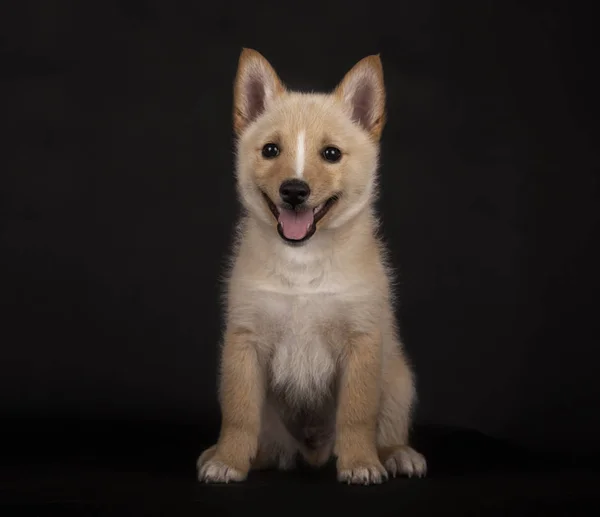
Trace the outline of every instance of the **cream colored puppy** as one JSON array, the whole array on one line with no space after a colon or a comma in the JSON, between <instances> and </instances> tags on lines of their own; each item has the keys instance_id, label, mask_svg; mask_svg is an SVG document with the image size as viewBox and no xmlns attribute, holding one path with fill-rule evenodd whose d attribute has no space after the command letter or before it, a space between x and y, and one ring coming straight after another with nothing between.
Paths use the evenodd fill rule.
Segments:
<instances>
[{"instance_id":1,"label":"cream colored puppy","mask_svg":"<svg viewBox=\"0 0 600 517\"><path fill-rule=\"evenodd\" d=\"M379 142L385 121L385 91L380 56L368 56L355 65L331 94L289 92L266 59L255 50L242 50L234 90L234 128L238 137L236 177L240 200L245 209L228 278L226 301L226 327L222 349L220 379L221 429L218 443L203 452L198 461L198 478L205 482L244 481L251 469L268 468L290 469L299 457L317 468L336 456L339 481L372 485L399 474L423 476L427 470L425 458L409 446L408 436L415 391L411 369L407 364L396 328L389 274L382 245L377 236L377 220L373 207L376 196Z\"/></svg>"}]
</instances>

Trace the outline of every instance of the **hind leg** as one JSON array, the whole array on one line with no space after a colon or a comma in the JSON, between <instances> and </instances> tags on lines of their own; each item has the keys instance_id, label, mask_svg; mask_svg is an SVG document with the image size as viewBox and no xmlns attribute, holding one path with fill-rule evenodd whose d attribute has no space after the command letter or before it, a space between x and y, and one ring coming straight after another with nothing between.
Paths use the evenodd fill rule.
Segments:
<instances>
[{"instance_id":1,"label":"hind leg","mask_svg":"<svg viewBox=\"0 0 600 517\"><path fill-rule=\"evenodd\" d=\"M404 475L421 477L425 475L427 470L427 464L424 456L409 446L409 433L411 414L415 396L415 391L412 372L401 352L400 347L396 345L385 363L382 382L382 396L377 429L377 445L380 461L391 476Z\"/></svg>"},{"instance_id":2,"label":"hind leg","mask_svg":"<svg viewBox=\"0 0 600 517\"><path fill-rule=\"evenodd\" d=\"M313 468L320 468L326 465L333 455L334 442L332 438L331 440L318 446L314 447L301 446L300 448L302 457L306 464Z\"/></svg>"},{"instance_id":3,"label":"hind leg","mask_svg":"<svg viewBox=\"0 0 600 517\"><path fill-rule=\"evenodd\" d=\"M274 407L268 401L264 408L261 431L259 439L259 444L257 456L252 463L252 470L265 470L270 469L289 470L295 467L298 450L298 445L296 441L289 433L282 422Z\"/></svg>"}]
</instances>

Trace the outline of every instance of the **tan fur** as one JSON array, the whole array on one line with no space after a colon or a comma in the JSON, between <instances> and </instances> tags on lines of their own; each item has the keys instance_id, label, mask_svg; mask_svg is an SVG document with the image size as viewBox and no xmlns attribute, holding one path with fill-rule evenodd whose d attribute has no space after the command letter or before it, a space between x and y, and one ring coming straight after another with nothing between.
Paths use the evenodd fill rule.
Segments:
<instances>
[{"instance_id":1,"label":"tan fur","mask_svg":"<svg viewBox=\"0 0 600 517\"><path fill-rule=\"evenodd\" d=\"M227 287L226 304L227 327L223 343L219 394L222 411L222 424L218 444L206 450L198 460L199 479L208 482L244 481L250 469L293 468L297 454L313 466L324 465L333 454L337 459L338 480L350 483L379 483L390 474L425 475L426 460L408 445L410 418L415 396L413 375L405 358L396 328L385 250L377 237L377 221L374 211L379 140L385 121L383 72L379 56L370 56L357 63L331 94L306 94L287 90L265 58L255 51L246 49L241 54L234 90L234 128L238 136L236 177L240 199L247 212L242 219ZM276 222L260 190L276 200L280 183L298 174L298 163L302 163L302 179L311 185L310 205L315 207L336 193L341 198L318 224L315 234L301 246L290 246L276 233ZM342 150L342 161L333 164L322 160L321 149L332 144ZM268 160L260 155L263 145L274 141L282 151L276 159ZM290 429L310 434L314 442L300 440ZM290 423L300 410L308 411L294 428ZM314 424L312 415L322 419Z\"/></svg>"}]
</instances>

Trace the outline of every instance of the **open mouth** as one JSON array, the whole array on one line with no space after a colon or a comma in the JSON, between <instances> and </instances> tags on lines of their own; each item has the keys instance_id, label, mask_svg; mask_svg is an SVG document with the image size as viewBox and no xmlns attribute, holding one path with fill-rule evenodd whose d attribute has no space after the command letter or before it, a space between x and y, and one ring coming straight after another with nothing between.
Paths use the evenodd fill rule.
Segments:
<instances>
[{"instance_id":1,"label":"open mouth","mask_svg":"<svg viewBox=\"0 0 600 517\"><path fill-rule=\"evenodd\" d=\"M266 194L262 192L269 208L278 223L277 228L279 235L286 241L290 243L301 243L309 239L315 233L317 222L322 219L337 201L339 197L336 195L331 197L316 207L312 208L304 207L299 207L295 209L276 206Z\"/></svg>"}]
</instances>

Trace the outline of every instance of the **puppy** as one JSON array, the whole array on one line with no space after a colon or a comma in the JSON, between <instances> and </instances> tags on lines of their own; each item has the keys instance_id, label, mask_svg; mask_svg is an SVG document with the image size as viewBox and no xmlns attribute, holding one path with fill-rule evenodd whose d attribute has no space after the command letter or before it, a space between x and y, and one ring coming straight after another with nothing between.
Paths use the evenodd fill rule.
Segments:
<instances>
[{"instance_id":1,"label":"puppy","mask_svg":"<svg viewBox=\"0 0 600 517\"><path fill-rule=\"evenodd\" d=\"M385 90L380 56L365 57L350 70L333 92L326 94L294 92L286 88L268 61L258 52L245 48L240 56L234 88L233 126L237 137L236 160L237 190L244 210L227 279L226 318L220 365L220 399L222 422L218 442L203 452L197 462L199 480L216 484L246 480L250 469L292 469L299 458L317 468L335 457L338 481L356 484L376 484L396 475L423 476L427 470L425 458L409 446L408 436L415 393L412 371L407 363L397 331L389 271L384 248L377 235L376 199L379 142L385 122Z\"/></svg>"}]
</instances>

